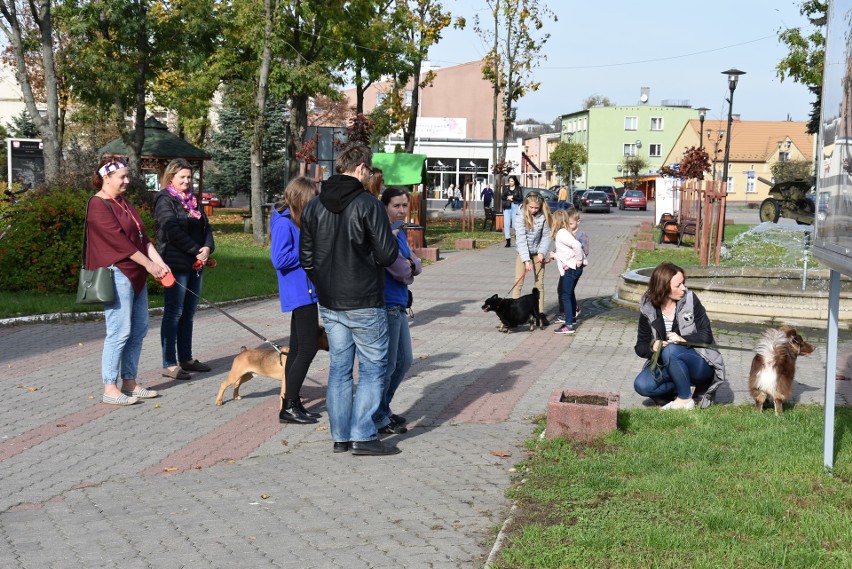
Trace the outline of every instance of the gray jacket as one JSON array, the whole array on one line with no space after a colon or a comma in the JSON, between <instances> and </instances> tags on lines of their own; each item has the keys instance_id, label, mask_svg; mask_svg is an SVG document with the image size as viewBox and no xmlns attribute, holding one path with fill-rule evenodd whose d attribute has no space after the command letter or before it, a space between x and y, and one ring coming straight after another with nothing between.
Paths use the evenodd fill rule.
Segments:
<instances>
[{"instance_id":1,"label":"gray jacket","mask_svg":"<svg viewBox=\"0 0 852 569\"><path fill-rule=\"evenodd\" d=\"M546 222L545 216L542 212L534 217L534 227L528 230L525 225L523 207L521 207L516 216L513 224L515 229L516 239L516 247L522 261L526 262L531 260L531 258L540 252L546 260L551 240L551 228Z\"/></svg>"}]
</instances>

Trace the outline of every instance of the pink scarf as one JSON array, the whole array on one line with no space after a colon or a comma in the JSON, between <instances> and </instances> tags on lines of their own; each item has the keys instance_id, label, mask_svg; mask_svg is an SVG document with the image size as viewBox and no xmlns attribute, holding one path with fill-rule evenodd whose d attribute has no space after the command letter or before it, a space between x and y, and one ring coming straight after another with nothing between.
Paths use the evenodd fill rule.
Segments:
<instances>
[{"instance_id":1,"label":"pink scarf","mask_svg":"<svg viewBox=\"0 0 852 569\"><path fill-rule=\"evenodd\" d=\"M186 198L184 194L178 191L170 185L165 188L172 196L178 199L190 217L197 219L201 219L202 215L197 206L197 201L195 195L191 190L186 193Z\"/></svg>"}]
</instances>

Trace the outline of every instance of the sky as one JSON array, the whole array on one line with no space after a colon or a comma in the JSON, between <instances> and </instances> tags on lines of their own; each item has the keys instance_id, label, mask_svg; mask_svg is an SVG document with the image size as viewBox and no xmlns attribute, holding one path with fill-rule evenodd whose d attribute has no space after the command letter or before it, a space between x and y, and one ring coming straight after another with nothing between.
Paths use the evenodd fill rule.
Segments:
<instances>
[{"instance_id":1,"label":"sky","mask_svg":"<svg viewBox=\"0 0 852 569\"><path fill-rule=\"evenodd\" d=\"M518 101L517 119L533 118L547 123L561 115L581 110L584 98L595 94L608 97L616 105L638 105L641 87L650 87L650 105L659 105L662 100L688 100L692 107L708 107L707 119L727 119L728 78L720 72L733 68L747 72L740 79L734 94L733 113L746 120L808 120L812 98L807 88L788 79L783 82L777 77L776 66L788 51L777 39L779 30L796 27L810 28L807 20L799 14L799 3L792 0L722 0L700 4L685 0L653 0L642 2L623 0L584 1L568 0L544 0L559 20L546 22L544 31L551 34L543 50L546 57L534 72L534 78L542 83L540 89ZM490 13L485 0L445 0L444 4L454 15L467 19L465 30L444 30L442 40L429 51L432 64L446 67L481 59L488 49L473 30L474 15L488 21Z\"/></svg>"}]
</instances>

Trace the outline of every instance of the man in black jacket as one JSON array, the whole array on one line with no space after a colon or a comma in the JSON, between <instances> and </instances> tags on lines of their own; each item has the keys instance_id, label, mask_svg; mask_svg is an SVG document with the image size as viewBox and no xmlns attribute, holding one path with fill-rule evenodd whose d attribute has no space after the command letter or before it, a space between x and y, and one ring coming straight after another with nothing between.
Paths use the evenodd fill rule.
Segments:
<instances>
[{"instance_id":1,"label":"man in black jacket","mask_svg":"<svg viewBox=\"0 0 852 569\"><path fill-rule=\"evenodd\" d=\"M339 153L335 166L338 173L323 183L321 194L306 205L301 216L300 263L315 286L329 344L330 364L327 392L327 405L335 453L350 451L360 455L386 455L400 452L398 448L385 445L380 441L372 417L380 403L383 391L388 349L387 318L384 306L384 267L391 265L398 257L398 248L384 205L363 188L372 175L372 153L368 147L356 144ZM353 397L353 367L356 350L359 358L359 381Z\"/></svg>"}]
</instances>

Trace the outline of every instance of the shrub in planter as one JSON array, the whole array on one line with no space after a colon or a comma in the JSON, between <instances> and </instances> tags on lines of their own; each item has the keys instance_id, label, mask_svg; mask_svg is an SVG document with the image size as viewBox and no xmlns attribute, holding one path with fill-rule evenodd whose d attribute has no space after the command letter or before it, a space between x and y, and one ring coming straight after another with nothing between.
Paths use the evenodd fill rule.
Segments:
<instances>
[{"instance_id":1,"label":"shrub in planter","mask_svg":"<svg viewBox=\"0 0 852 569\"><path fill-rule=\"evenodd\" d=\"M10 217L3 221L10 226L0 241L0 289L8 291L33 291L70 293L76 291L82 244L84 219L87 201L93 194L93 190L53 188L48 190L31 190L10 211ZM147 205L139 208L149 236L153 228L153 220Z\"/></svg>"}]
</instances>

